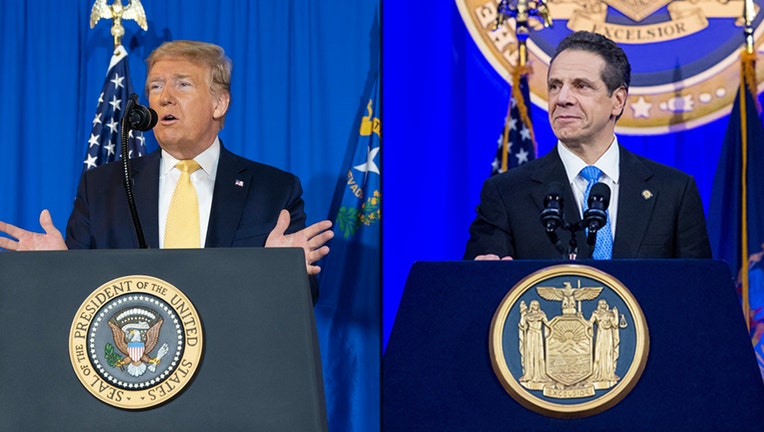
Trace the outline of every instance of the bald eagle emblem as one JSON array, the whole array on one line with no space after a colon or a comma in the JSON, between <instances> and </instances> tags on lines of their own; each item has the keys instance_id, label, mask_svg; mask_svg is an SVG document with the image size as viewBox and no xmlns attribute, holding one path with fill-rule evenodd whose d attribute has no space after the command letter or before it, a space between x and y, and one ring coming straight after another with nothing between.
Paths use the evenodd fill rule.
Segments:
<instances>
[{"instance_id":1,"label":"bald eagle emblem","mask_svg":"<svg viewBox=\"0 0 764 432\"><path fill-rule=\"evenodd\" d=\"M156 372L156 367L170 349L166 343L160 347L155 357L151 357L151 353L157 345L163 320L158 313L150 309L141 307L133 307L116 313L108 322L113 334L114 344L121 354L117 353L111 344L106 343L104 353L109 365L127 372L130 376L138 377L144 374L147 369L151 372Z\"/></svg>"},{"instance_id":2,"label":"bald eagle emblem","mask_svg":"<svg viewBox=\"0 0 764 432\"><path fill-rule=\"evenodd\" d=\"M91 9L90 24L90 28L93 28L100 19L114 19L117 26L121 20L135 20L143 30L147 30L147 21L144 8L139 0L129 0L127 6L122 5L122 0L115 1L110 5L107 4L107 0L96 0Z\"/></svg>"}]
</instances>

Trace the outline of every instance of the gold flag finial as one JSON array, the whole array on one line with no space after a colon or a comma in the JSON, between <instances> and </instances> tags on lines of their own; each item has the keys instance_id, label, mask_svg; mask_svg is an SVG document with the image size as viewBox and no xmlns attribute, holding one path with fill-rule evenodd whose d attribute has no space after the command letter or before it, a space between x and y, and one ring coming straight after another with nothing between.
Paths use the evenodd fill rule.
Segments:
<instances>
[{"instance_id":1,"label":"gold flag finial","mask_svg":"<svg viewBox=\"0 0 764 432\"><path fill-rule=\"evenodd\" d=\"M743 16L744 24L744 30L746 51L751 55L754 51L754 32L752 24L754 19L757 14L754 4L753 0L744 0Z\"/></svg>"},{"instance_id":2,"label":"gold flag finial","mask_svg":"<svg viewBox=\"0 0 764 432\"><path fill-rule=\"evenodd\" d=\"M114 20L111 29L111 34L114 38L114 47L121 45L121 39L124 34L124 28L122 25L122 20L135 20L144 31L148 29L146 15L140 0L129 0L127 6L123 5L122 0L116 0L109 6L106 0L96 0L91 10L90 23L91 30L101 18Z\"/></svg>"},{"instance_id":3,"label":"gold flag finial","mask_svg":"<svg viewBox=\"0 0 764 432\"><path fill-rule=\"evenodd\" d=\"M515 22L514 31L517 42L517 66L511 70L511 95L509 99L502 138L502 156L500 172L507 171L509 164L509 136L511 128L513 103L517 103L517 114L522 123L527 126L530 132L530 138L535 149L536 143L525 98L520 88L520 77L530 73L531 68L528 63L527 40L530 36L531 29L552 28L553 22L546 0L499 0L497 6L497 17L492 30L496 31L506 25L511 32L511 25L506 21L510 18L514 18Z\"/></svg>"},{"instance_id":4,"label":"gold flag finial","mask_svg":"<svg viewBox=\"0 0 764 432\"><path fill-rule=\"evenodd\" d=\"M527 61L527 57L526 42L530 34L530 19L533 18L540 22L541 28L548 28L552 26L552 20L546 0L500 0L497 6L497 17L494 26L494 30L498 30L502 26L503 26L508 18L515 18L515 33L518 43L518 64L521 68L525 66Z\"/></svg>"}]
</instances>

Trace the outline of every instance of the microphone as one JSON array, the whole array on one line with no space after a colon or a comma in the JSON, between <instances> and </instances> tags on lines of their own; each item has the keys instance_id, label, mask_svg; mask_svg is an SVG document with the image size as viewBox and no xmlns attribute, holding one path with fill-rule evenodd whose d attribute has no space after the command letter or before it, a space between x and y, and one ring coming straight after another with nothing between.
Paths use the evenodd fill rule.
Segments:
<instances>
[{"instance_id":1,"label":"microphone","mask_svg":"<svg viewBox=\"0 0 764 432\"><path fill-rule=\"evenodd\" d=\"M562 210L563 206L562 194L563 186L560 182L552 182L547 187L547 192L544 198L544 208L540 215L540 219L547 235L550 241L561 255L565 257L565 250L556 232L559 227L564 226L564 222Z\"/></svg>"},{"instance_id":2,"label":"microphone","mask_svg":"<svg viewBox=\"0 0 764 432\"><path fill-rule=\"evenodd\" d=\"M128 136L130 130L148 131L154 127L158 121L158 116L156 112L150 108L137 104L138 96L133 93L128 99L123 116L121 120L121 151L123 183L128 203L128 207L137 236L139 246L142 250L148 247L137 210L132 187L133 183L131 177L130 160L128 146Z\"/></svg>"},{"instance_id":3,"label":"microphone","mask_svg":"<svg viewBox=\"0 0 764 432\"><path fill-rule=\"evenodd\" d=\"M140 105L137 101L138 97L136 94L132 94L129 98L123 118L123 123L126 117L131 130L147 131L153 128L158 123L158 115L153 109Z\"/></svg>"},{"instance_id":4,"label":"microphone","mask_svg":"<svg viewBox=\"0 0 764 432\"><path fill-rule=\"evenodd\" d=\"M607 215L606 211L609 205L611 194L611 190L605 183L599 182L592 186L587 203L588 207L584 213L584 224L590 234L595 233L607 223Z\"/></svg>"},{"instance_id":5,"label":"microphone","mask_svg":"<svg viewBox=\"0 0 764 432\"><path fill-rule=\"evenodd\" d=\"M563 203L562 194L563 187L561 183L557 182L553 182L548 185L547 192L544 198L544 210L541 211L540 218L543 226L544 226L547 233L551 233L564 224L562 212Z\"/></svg>"}]
</instances>

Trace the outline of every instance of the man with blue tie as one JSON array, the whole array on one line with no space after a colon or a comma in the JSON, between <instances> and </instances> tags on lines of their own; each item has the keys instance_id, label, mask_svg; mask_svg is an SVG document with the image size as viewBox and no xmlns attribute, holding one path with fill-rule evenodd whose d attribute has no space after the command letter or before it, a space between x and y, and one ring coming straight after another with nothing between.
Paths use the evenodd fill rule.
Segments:
<instances>
[{"instance_id":1,"label":"man with blue tie","mask_svg":"<svg viewBox=\"0 0 764 432\"><path fill-rule=\"evenodd\" d=\"M568 223L577 224L587 210L588 193L594 183L604 182L612 192L604 226L596 234L596 244L578 240L578 258L712 258L701 199L694 180L684 173L632 153L619 144L614 130L627 102L631 68L625 52L612 41L596 33L581 31L571 34L560 43L550 62L547 80L549 120L558 141L557 146L545 156L490 178L484 184L476 217L472 224L464 258L482 260L515 259L560 259L564 254L550 239L539 218L551 183L562 184L563 217ZM560 234L560 240L566 243L566 235Z\"/></svg>"}]
</instances>

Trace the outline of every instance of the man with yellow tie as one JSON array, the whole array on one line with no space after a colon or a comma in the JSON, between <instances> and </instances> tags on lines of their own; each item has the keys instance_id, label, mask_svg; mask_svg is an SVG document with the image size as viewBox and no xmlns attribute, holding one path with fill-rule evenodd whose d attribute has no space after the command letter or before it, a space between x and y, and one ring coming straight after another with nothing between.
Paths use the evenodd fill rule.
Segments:
<instances>
[{"instance_id":1,"label":"man with yellow tie","mask_svg":"<svg viewBox=\"0 0 764 432\"><path fill-rule=\"evenodd\" d=\"M302 189L298 178L290 173L237 156L224 147L218 135L223 126L230 99L231 63L220 46L194 41L173 41L164 43L149 56L146 86L150 105L158 113L158 122L153 132L161 149L144 157L131 160L134 196L148 246L154 248L247 247L301 247L305 250L307 273L315 276L321 269L314 264L329 252L326 242L332 238L331 221L323 220L306 228ZM122 163L112 163L85 172L81 178L73 210L66 227L66 241L54 226L47 209L41 213L40 222L45 234L34 233L0 221L0 231L17 239L0 238L0 248L11 250L46 250L120 248L135 248L139 246L122 186Z\"/></svg>"}]
</instances>

